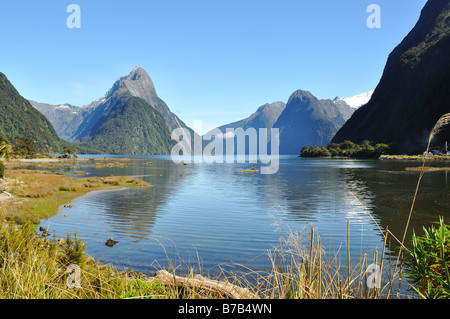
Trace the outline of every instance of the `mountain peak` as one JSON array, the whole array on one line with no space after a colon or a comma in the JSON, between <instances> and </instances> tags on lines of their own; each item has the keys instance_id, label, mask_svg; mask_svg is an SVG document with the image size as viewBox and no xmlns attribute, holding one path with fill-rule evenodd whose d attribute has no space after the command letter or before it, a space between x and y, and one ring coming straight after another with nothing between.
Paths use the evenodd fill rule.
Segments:
<instances>
[{"instance_id":1,"label":"mountain peak","mask_svg":"<svg viewBox=\"0 0 450 319\"><path fill-rule=\"evenodd\" d=\"M103 99L107 99L112 96L119 90L128 90L132 96L140 97L147 101L151 101L154 97L158 97L153 82L148 74L142 67L136 66L129 74L128 76L123 76L118 79L111 88L106 94Z\"/></svg>"},{"instance_id":2,"label":"mountain peak","mask_svg":"<svg viewBox=\"0 0 450 319\"><path fill-rule=\"evenodd\" d=\"M132 95L141 97L145 95L148 95L153 97L157 97L156 90L152 81L150 77L146 71L142 67L136 66L130 73L127 78L123 80Z\"/></svg>"},{"instance_id":3,"label":"mountain peak","mask_svg":"<svg viewBox=\"0 0 450 319\"><path fill-rule=\"evenodd\" d=\"M139 80L143 78L150 78L147 72L142 68L138 66L136 66L130 73L126 78L130 80Z\"/></svg>"},{"instance_id":4,"label":"mountain peak","mask_svg":"<svg viewBox=\"0 0 450 319\"><path fill-rule=\"evenodd\" d=\"M300 90L295 91L290 97L288 101L288 104L294 100L297 100L302 102L303 103L309 103L314 100L318 100L317 99L311 92L299 89Z\"/></svg>"},{"instance_id":5,"label":"mountain peak","mask_svg":"<svg viewBox=\"0 0 450 319\"><path fill-rule=\"evenodd\" d=\"M297 96L301 96L314 97L312 93L311 92L306 90L299 89L295 91L292 95Z\"/></svg>"}]
</instances>

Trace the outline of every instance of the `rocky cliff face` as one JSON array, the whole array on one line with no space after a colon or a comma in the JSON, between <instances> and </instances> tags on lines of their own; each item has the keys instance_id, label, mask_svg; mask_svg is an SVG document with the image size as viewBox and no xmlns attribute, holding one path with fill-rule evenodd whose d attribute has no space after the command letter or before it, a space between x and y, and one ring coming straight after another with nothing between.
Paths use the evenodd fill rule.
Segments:
<instances>
[{"instance_id":1,"label":"rocky cliff face","mask_svg":"<svg viewBox=\"0 0 450 319\"><path fill-rule=\"evenodd\" d=\"M415 153L424 151L429 132L435 123L444 113L450 112L450 2L446 0L430 0L426 4L416 25L404 39L392 52L389 56L382 77L369 102L355 112L348 122L343 126L333 138L332 142L341 142L345 140L351 140L358 143L364 140L394 144L397 152L406 153ZM450 139L450 131L447 127L436 139L434 143L439 145Z\"/></svg>"}]
</instances>

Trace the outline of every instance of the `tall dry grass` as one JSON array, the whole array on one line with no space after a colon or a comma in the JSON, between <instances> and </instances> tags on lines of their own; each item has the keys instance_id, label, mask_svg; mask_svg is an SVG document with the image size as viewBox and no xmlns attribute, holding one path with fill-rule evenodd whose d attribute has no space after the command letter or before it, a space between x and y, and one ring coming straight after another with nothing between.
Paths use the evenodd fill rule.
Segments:
<instances>
[{"instance_id":1,"label":"tall dry grass","mask_svg":"<svg viewBox=\"0 0 450 319\"><path fill-rule=\"evenodd\" d=\"M384 249L380 252L374 250L372 254L366 253L362 256L361 262L356 263L350 259L350 241L348 237L344 251L332 253L327 253L320 236L312 226L309 233L289 232L288 236L281 238L278 245L268 252L272 267L270 271L262 273L256 273L257 284L247 282L247 288L254 293L264 298L275 299L383 299L388 297L388 291L395 284L399 273L392 272L394 262L386 258ZM378 265L379 271L376 276L372 272L371 265ZM388 234L384 238L384 245L387 246ZM306 245L305 236L309 236ZM241 279L242 285L247 281ZM340 261L345 257L345 262Z\"/></svg>"}]
</instances>

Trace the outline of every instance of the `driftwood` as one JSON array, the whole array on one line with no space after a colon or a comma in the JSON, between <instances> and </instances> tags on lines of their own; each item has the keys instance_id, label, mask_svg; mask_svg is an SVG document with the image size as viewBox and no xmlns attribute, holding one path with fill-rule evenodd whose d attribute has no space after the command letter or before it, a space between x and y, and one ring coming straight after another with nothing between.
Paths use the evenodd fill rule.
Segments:
<instances>
[{"instance_id":1,"label":"driftwood","mask_svg":"<svg viewBox=\"0 0 450 319\"><path fill-rule=\"evenodd\" d=\"M8 195L10 197L12 197L12 195L7 192L6 193L6 188L2 188L4 187L0 188L0 194L4 193Z\"/></svg>"},{"instance_id":2,"label":"driftwood","mask_svg":"<svg viewBox=\"0 0 450 319\"><path fill-rule=\"evenodd\" d=\"M175 285L180 288L200 289L218 293L228 298L237 299L258 299L257 295L252 293L247 289L239 287L228 282L218 281L209 279L204 277L200 275L196 275L192 277L182 277L170 274L170 273L164 270L161 270L156 273L155 277L160 280L163 285Z\"/></svg>"}]
</instances>

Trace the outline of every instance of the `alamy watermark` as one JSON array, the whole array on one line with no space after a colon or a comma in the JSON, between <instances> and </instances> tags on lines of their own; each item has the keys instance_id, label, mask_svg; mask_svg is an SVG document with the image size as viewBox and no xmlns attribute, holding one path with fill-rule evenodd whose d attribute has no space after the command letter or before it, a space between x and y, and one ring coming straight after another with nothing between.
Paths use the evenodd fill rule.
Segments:
<instances>
[{"instance_id":1,"label":"alamy watermark","mask_svg":"<svg viewBox=\"0 0 450 319\"><path fill-rule=\"evenodd\" d=\"M71 4L66 7L66 12L71 14L67 18L66 22L66 26L71 29L76 28L81 28L81 7L77 4ZM366 12L371 14L367 18L366 23L367 27L371 29L377 28L381 28L381 7L377 4L371 4L367 6Z\"/></svg>"},{"instance_id":2,"label":"alamy watermark","mask_svg":"<svg viewBox=\"0 0 450 319\"><path fill-rule=\"evenodd\" d=\"M373 264L372 264L367 267L366 274L370 274L367 278L367 285L369 289L377 288L377 289L381 288L381 269L379 265L375 263Z\"/></svg>"},{"instance_id":3,"label":"alamy watermark","mask_svg":"<svg viewBox=\"0 0 450 319\"><path fill-rule=\"evenodd\" d=\"M176 145L172 148L171 155L172 161L178 164L185 163L244 163L248 160L249 163L260 163L267 166L262 166L260 170L262 174L276 174L279 168L279 128L270 128L270 142L267 128L260 128L258 131L254 128L248 128L245 130L241 128L227 128L225 134L217 128L212 130L204 135L193 134L186 128L179 127L173 130L171 139L177 141ZM202 132L202 121L194 121L194 131L198 132Z\"/></svg>"},{"instance_id":4,"label":"alamy watermark","mask_svg":"<svg viewBox=\"0 0 450 319\"><path fill-rule=\"evenodd\" d=\"M375 4L371 4L366 8L367 13L371 13L368 17L366 21L366 24L368 28L372 29L377 28L377 29L381 28L381 9L379 5Z\"/></svg>"},{"instance_id":5,"label":"alamy watermark","mask_svg":"<svg viewBox=\"0 0 450 319\"><path fill-rule=\"evenodd\" d=\"M67 7L66 12L68 13L72 13L67 17L66 24L69 29L77 28L81 28L81 9L79 5L75 4L71 4Z\"/></svg>"},{"instance_id":6,"label":"alamy watermark","mask_svg":"<svg viewBox=\"0 0 450 319\"><path fill-rule=\"evenodd\" d=\"M78 265L74 264L70 264L66 270L66 274L68 274L68 276L66 280L66 286L71 289L76 288L81 288L81 269Z\"/></svg>"}]
</instances>

